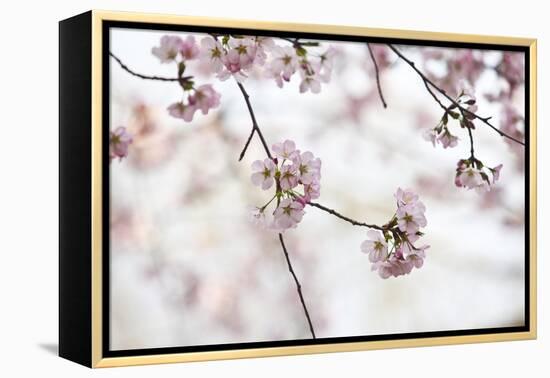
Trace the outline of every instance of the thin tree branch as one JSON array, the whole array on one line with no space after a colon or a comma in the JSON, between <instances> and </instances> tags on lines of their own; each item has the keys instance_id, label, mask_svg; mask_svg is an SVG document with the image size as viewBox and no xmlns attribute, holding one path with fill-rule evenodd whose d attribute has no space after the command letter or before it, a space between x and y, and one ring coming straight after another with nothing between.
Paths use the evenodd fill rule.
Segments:
<instances>
[{"instance_id":1,"label":"thin tree branch","mask_svg":"<svg viewBox=\"0 0 550 378\"><path fill-rule=\"evenodd\" d=\"M241 83L237 81L237 84L243 95L252 121L253 126L251 131L239 158L239 162L243 158L254 134L254 133L258 134L267 156L272 159L271 153L263 135L257 123L253 109L249 99L249 96L244 87ZM283 236L280 232L278 236L288 267L288 269L292 276L296 285L297 292L309 327L313 339L316 339L315 331L305 302L301 288L301 285L294 271L284 240ZM279 182L277 182L277 187L279 188Z\"/></svg>"},{"instance_id":2,"label":"thin tree branch","mask_svg":"<svg viewBox=\"0 0 550 378\"><path fill-rule=\"evenodd\" d=\"M357 221L353 219L343 215L334 210L324 206L318 203L312 202L308 202L309 205L315 207L335 216L352 224L352 225L365 227L375 229L382 231L388 230L386 229L388 228L383 227L373 224L369 224L362 222Z\"/></svg>"},{"instance_id":3,"label":"thin tree branch","mask_svg":"<svg viewBox=\"0 0 550 378\"><path fill-rule=\"evenodd\" d=\"M467 127L470 143L470 159L474 160L475 159L474 152L474 144L472 132L470 127L466 126L466 129Z\"/></svg>"},{"instance_id":4,"label":"thin tree branch","mask_svg":"<svg viewBox=\"0 0 550 378\"><path fill-rule=\"evenodd\" d=\"M251 140L254 133L257 133L260 139L266 153L271 160L272 158L269 148L261 131L258 126L252 106L250 102L249 96L244 87L241 83L237 81L237 85L242 93L246 103L252 122L252 128L249 137L248 137L244 147L239 156L239 161L241 161L244 157Z\"/></svg>"},{"instance_id":5,"label":"thin tree branch","mask_svg":"<svg viewBox=\"0 0 550 378\"><path fill-rule=\"evenodd\" d=\"M183 81L191 78L191 76L184 77L178 78L172 78L156 76L151 76L138 73L132 70L126 65L115 55L111 52L108 52L110 56L115 59L122 69L123 69L132 75L142 79L169 82L179 82L183 80Z\"/></svg>"},{"instance_id":6,"label":"thin tree branch","mask_svg":"<svg viewBox=\"0 0 550 378\"><path fill-rule=\"evenodd\" d=\"M377 86L380 99L384 108L387 108L387 105L385 101L381 87L379 71L379 68L373 52L371 47L369 43L366 43L369 53L375 69L375 73Z\"/></svg>"},{"instance_id":7,"label":"thin tree branch","mask_svg":"<svg viewBox=\"0 0 550 378\"><path fill-rule=\"evenodd\" d=\"M420 77L423 81L426 87L432 96L432 97L437 98L434 94L429 88L430 86L441 94L449 101L459 109L463 112L465 112L484 123L495 131L501 136L509 139L519 144L525 146L524 142L521 141L509 135L496 127L489 122L492 117L483 117L465 108L455 100L451 97L442 89L435 84L428 78L416 67L415 63L410 60L404 56L401 52L392 45L388 43L388 46L395 54L409 65ZM439 103L439 105L446 109L439 100L435 100Z\"/></svg>"},{"instance_id":8,"label":"thin tree branch","mask_svg":"<svg viewBox=\"0 0 550 378\"><path fill-rule=\"evenodd\" d=\"M305 316L307 320L310 331L313 339L316 339L316 337L312 322L306 305L304 299L303 294L301 289L301 285L295 273L289 257L288 251L284 242L283 235L280 233L278 234L280 243L281 244L288 267L288 269L292 276L295 282L297 291Z\"/></svg>"}]
</instances>

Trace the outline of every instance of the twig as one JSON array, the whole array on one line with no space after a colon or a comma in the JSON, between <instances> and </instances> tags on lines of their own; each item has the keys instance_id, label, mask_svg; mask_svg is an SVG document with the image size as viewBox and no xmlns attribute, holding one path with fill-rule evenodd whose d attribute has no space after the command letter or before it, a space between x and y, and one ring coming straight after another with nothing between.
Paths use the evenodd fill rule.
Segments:
<instances>
[{"instance_id":1,"label":"twig","mask_svg":"<svg viewBox=\"0 0 550 378\"><path fill-rule=\"evenodd\" d=\"M374 224L369 224L362 222L357 221L353 219L343 215L334 210L324 206L318 203L312 202L308 202L309 205L315 207L335 216L352 224L353 225L366 227L383 231L387 230L388 229Z\"/></svg>"},{"instance_id":2,"label":"twig","mask_svg":"<svg viewBox=\"0 0 550 378\"><path fill-rule=\"evenodd\" d=\"M470 158L473 160L475 160L474 151L474 143L471 128L467 126L465 127L467 128L470 142Z\"/></svg>"},{"instance_id":3,"label":"twig","mask_svg":"<svg viewBox=\"0 0 550 378\"><path fill-rule=\"evenodd\" d=\"M267 156L272 159L271 153L263 135L257 123L253 109L249 99L249 96L244 87L241 83L237 81L237 84L242 93L248 108L252 123L253 126L251 131L239 158L239 162L243 158L254 134L254 133L258 134ZM313 339L316 339L316 337L312 322L305 302L301 288L301 285L295 273L284 242L283 235L279 232L279 240L285 256L289 271L294 279L301 304ZM276 186L279 186L278 181Z\"/></svg>"},{"instance_id":4,"label":"twig","mask_svg":"<svg viewBox=\"0 0 550 378\"><path fill-rule=\"evenodd\" d=\"M371 47L369 43L366 43L368 50L374 66L375 70L376 81L378 90L379 96L384 108L387 108L387 105L385 101L381 87L379 71L379 68L373 52Z\"/></svg>"},{"instance_id":5,"label":"twig","mask_svg":"<svg viewBox=\"0 0 550 378\"><path fill-rule=\"evenodd\" d=\"M261 131L258 126L252 106L250 102L249 96L244 87L241 83L237 81L236 83L241 91L246 102L247 106L252 122L252 128L249 137L248 137L243 149L240 154L238 160L241 161L244 157L251 140L254 133L257 133L260 139L266 153L271 160L272 158L269 148Z\"/></svg>"},{"instance_id":6,"label":"twig","mask_svg":"<svg viewBox=\"0 0 550 378\"><path fill-rule=\"evenodd\" d=\"M279 238L287 263L289 272L290 272L295 282L297 291L299 296L302 307L308 323L311 334L313 339L316 339L316 337L312 322L306 305L304 299L301 288L301 285L294 271L293 267L291 263L287 249L284 242L283 235L279 232Z\"/></svg>"},{"instance_id":7,"label":"twig","mask_svg":"<svg viewBox=\"0 0 550 378\"><path fill-rule=\"evenodd\" d=\"M392 45L388 43L388 46L395 54L409 65L420 77L423 81L426 87L430 93L436 100L440 106L447 110L447 109L437 98L434 93L430 90L430 86L441 94L462 112L466 112L473 117L481 121L498 133L501 136L509 139L519 144L525 146L524 142L521 141L509 135L496 127L489 122L492 117L483 117L465 108L450 96L442 89L435 84L428 78L416 67L414 62L413 62L407 58L398 50Z\"/></svg>"},{"instance_id":8,"label":"twig","mask_svg":"<svg viewBox=\"0 0 550 378\"><path fill-rule=\"evenodd\" d=\"M142 79L148 80L152 80L168 82L179 82L183 80L189 79L191 78L190 76L178 78L172 78L155 76L151 76L138 73L132 70L126 65L115 55L111 52L108 52L110 56L115 59L122 69L123 69L132 75Z\"/></svg>"}]
</instances>

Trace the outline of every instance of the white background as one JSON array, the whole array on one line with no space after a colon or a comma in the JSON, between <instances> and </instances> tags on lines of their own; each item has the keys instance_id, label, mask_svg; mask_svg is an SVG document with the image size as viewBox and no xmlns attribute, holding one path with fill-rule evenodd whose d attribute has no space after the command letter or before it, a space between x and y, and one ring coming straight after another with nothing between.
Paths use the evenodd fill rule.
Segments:
<instances>
[{"instance_id":1,"label":"white background","mask_svg":"<svg viewBox=\"0 0 550 378\"><path fill-rule=\"evenodd\" d=\"M0 191L1 242L0 285L1 302L0 315L0 370L5 377L32 376L143 376L286 376L333 375L362 376L403 375L431 377L498 376L547 376L550 369L547 364L550 345L547 318L548 259L545 254L548 240L544 232L548 225L545 193L548 184L545 147L549 97L548 78L550 59L548 13L542 1L488 2L463 0L452 4L439 1L391 1L371 3L347 0L329 3L286 1L269 2L223 1L72 1L65 4L27 1L5 2L0 33L2 52L0 89L2 94L0 152L2 183ZM57 340L58 156L57 107L58 21L91 8L255 19L260 20L305 22L482 34L525 36L539 38L539 135L539 241L538 245L539 337L537 341L530 341L303 356L126 368L91 371L55 356Z\"/></svg>"}]
</instances>

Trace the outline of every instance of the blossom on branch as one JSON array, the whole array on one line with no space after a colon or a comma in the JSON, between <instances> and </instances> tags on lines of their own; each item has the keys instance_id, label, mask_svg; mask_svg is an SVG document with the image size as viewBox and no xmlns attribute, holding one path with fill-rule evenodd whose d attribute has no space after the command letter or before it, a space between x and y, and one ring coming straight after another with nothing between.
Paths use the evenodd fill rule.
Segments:
<instances>
[{"instance_id":1,"label":"blossom on branch","mask_svg":"<svg viewBox=\"0 0 550 378\"><path fill-rule=\"evenodd\" d=\"M201 40L200 55L200 63L209 68L212 73L218 73L222 71L224 67L224 64L222 60L222 57L224 53L224 50L220 42L215 39L211 37L206 37Z\"/></svg>"},{"instance_id":2,"label":"blossom on branch","mask_svg":"<svg viewBox=\"0 0 550 378\"><path fill-rule=\"evenodd\" d=\"M220 99L221 95L213 89L213 88L209 83L198 87L190 89L190 93L187 98L187 104L182 101L170 105L167 109L169 114L173 117L182 119L187 122L192 122L194 115L197 110L201 110L204 115L208 114L209 110L218 107L220 103Z\"/></svg>"},{"instance_id":3,"label":"blossom on branch","mask_svg":"<svg viewBox=\"0 0 550 378\"><path fill-rule=\"evenodd\" d=\"M302 218L305 213L303 209L304 209L304 205L298 201L294 200L290 198L284 198L274 212L274 229L283 231L290 228L295 228Z\"/></svg>"},{"instance_id":4,"label":"blossom on branch","mask_svg":"<svg viewBox=\"0 0 550 378\"><path fill-rule=\"evenodd\" d=\"M491 190L491 187L500 179L500 172L503 166L502 163L493 168L486 167L481 161L473 157L466 159L462 159L458 161L456 170L455 181L455 185L458 187L463 187L469 189L475 189L477 193L482 193ZM489 179L489 173L493 177Z\"/></svg>"},{"instance_id":5,"label":"blossom on branch","mask_svg":"<svg viewBox=\"0 0 550 378\"><path fill-rule=\"evenodd\" d=\"M385 238L383 234L379 231L373 230L368 230L367 235L370 239L364 241L361 245L361 251L369 255L369 260L373 263L383 261L386 259L388 251L388 246Z\"/></svg>"},{"instance_id":6,"label":"blossom on branch","mask_svg":"<svg viewBox=\"0 0 550 378\"><path fill-rule=\"evenodd\" d=\"M379 276L386 279L392 276L396 277L410 273L413 268L422 268L426 256L425 251L430 246L424 245L419 247L414 245L423 234L420 229L427 225L425 214L426 209L423 203L419 200L419 196L411 190L398 188L394 196L397 202L397 212L387 224L374 230L372 229L367 232L368 239L361 244L361 251L368 254L369 260L372 264L371 270L378 271Z\"/></svg>"},{"instance_id":7,"label":"blossom on branch","mask_svg":"<svg viewBox=\"0 0 550 378\"><path fill-rule=\"evenodd\" d=\"M266 158L264 161L257 160L252 164L252 168L254 172L251 177L251 179L254 185L259 186L264 190L268 189L273 185L274 181L276 167L274 163L271 159Z\"/></svg>"},{"instance_id":8,"label":"blossom on branch","mask_svg":"<svg viewBox=\"0 0 550 378\"><path fill-rule=\"evenodd\" d=\"M267 77L274 78L279 88L283 87L283 81L289 82L292 76L296 71L298 67L298 57L294 48L287 46L283 47L277 46L273 48L271 56L271 61L268 66L266 71Z\"/></svg>"},{"instance_id":9,"label":"blossom on branch","mask_svg":"<svg viewBox=\"0 0 550 378\"><path fill-rule=\"evenodd\" d=\"M195 40L194 36L189 35L186 39L182 41L179 53L183 56L181 57L185 60L191 60L196 58L199 56L200 50L198 46L195 42Z\"/></svg>"},{"instance_id":10,"label":"blossom on branch","mask_svg":"<svg viewBox=\"0 0 550 378\"><path fill-rule=\"evenodd\" d=\"M204 115L208 114L208 110L218 107L220 103L220 99L221 95L217 92L214 89L211 84L205 84L196 88L192 94L188 98L189 105L201 110Z\"/></svg>"},{"instance_id":11,"label":"blossom on branch","mask_svg":"<svg viewBox=\"0 0 550 378\"><path fill-rule=\"evenodd\" d=\"M153 47L151 51L153 55L157 57L163 63L169 63L175 61L183 45L183 41L180 37L176 36L170 36L166 35L161 38L159 47Z\"/></svg>"},{"instance_id":12,"label":"blossom on branch","mask_svg":"<svg viewBox=\"0 0 550 378\"><path fill-rule=\"evenodd\" d=\"M272 146L274 158L267 158L262 161L258 160L253 162L251 179L254 185L259 186L264 190L271 188L275 182L275 192L272 198L262 207L256 207L257 211L253 212L255 220L260 218L264 220L272 214L273 218L269 228L278 232L282 232L287 229L296 227L305 213L304 208L311 200L320 197L321 160L308 151L301 153L296 147L294 141L288 140ZM266 208L273 203L275 208L266 215Z\"/></svg>"}]
</instances>

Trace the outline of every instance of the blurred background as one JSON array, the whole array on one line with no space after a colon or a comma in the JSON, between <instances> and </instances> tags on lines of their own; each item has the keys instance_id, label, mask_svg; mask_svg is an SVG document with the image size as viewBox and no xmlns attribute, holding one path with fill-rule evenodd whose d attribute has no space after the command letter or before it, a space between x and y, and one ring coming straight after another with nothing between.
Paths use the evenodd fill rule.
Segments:
<instances>
[{"instance_id":1,"label":"blurred background","mask_svg":"<svg viewBox=\"0 0 550 378\"><path fill-rule=\"evenodd\" d=\"M416 74L384 46L376 49L381 71L381 85L389 108L383 109L378 96L372 62L365 44L322 42L338 49L331 83L323 84L321 94L299 93L297 76L282 89L258 73L245 81L259 123L269 144L292 138L301 150L310 150L323 161L320 202L354 219L383 224L395 213L393 194L397 187L409 187L418 192L427 209L426 243L431 245L423 268L403 277L381 280L359 247L366 238L366 229L354 227L314 208L308 208L299 228L285 232L289 254L298 275L318 338L511 326L524 324L524 165L521 148L510 144L482 124L475 131L476 156L492 167L502 163L501 180L485 196L453 186L456 161L469 156L468 135L455 124L450 127L461 140L455 149L435 148L421 137L423 130L435 126L442 114ZM220 107L206 116L197 113L192 124L170 117L165 108L182 97L178 84L141 80L130 75L111 60L111 130L123 125L135 136L127 159L111 162L111 346L112 350L309 338L309 330L275 233L259 229L248 221L248 206L265 204L269 194L252 185L250 163L265 156L256 137L242 162L236 161L252 125L243 99L233 80L223 81L200 74L202 68L190 65L189 71L198 73L197 83L210 83L222 94ZM402 51L445 87L463 76L474 82L481 115L492 115L494 124L509 127L510 108L523 116L523 81L512 84L497 66L516 53L465 51L475 59L463 59L465 50L415 47L402 47ZM175 77L175 65L161 64L150 52L165 32L115 29L111 31L111 50L136 72Z\"/></svg>"}]
</instances>

